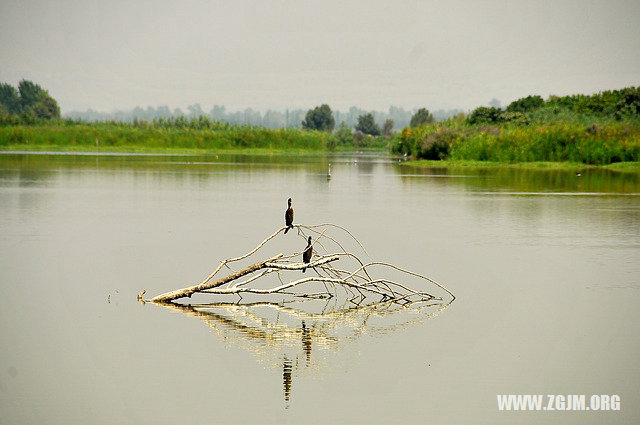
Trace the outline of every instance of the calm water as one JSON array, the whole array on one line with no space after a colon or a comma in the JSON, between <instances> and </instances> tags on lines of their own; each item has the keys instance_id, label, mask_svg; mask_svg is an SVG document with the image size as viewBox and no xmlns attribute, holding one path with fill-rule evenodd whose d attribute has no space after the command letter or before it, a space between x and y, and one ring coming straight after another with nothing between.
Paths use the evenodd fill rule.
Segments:
<instances>
[{"instance_id":1,"label":"calm water","mask_svg":"<svg viewBox=\"0 0 640 425\"><path fill-rule=\"evenodd\" d=\"M580 176L563 172L419 170L398 164L394 159L372 156L88 156L0 155L0 424L227 423L293 424L501 423L639 423L640 415L640 176L587 170ZM446 285L458 298L449 307L391 311L381 308L340 310L339 306L316 305L315 313L284 305L220 305L205 309L169 308L137 302L136 296L144 287L147 297L201 281L222 258L242 254L280 226L288 197L293 196L297 222L309 224L332 222L349 228L364 244L372 258L388 261L427 275ZM622 399L620 412L498 412L496 394L619 394Z\"/></svg>"}]
</instances>

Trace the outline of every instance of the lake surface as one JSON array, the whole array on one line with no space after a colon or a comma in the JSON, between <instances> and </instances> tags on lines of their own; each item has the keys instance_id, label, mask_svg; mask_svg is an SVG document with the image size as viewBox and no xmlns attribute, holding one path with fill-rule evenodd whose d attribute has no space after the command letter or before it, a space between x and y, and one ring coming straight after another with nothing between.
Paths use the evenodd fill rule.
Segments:
<instances>
[{"instance_id":1,"label":"lake surface","mask_svg":"<svg viewBox=\"0 0 640 425\"><path fill-rule=\"evenodd\" d=\"M639 423L640 415L640 175L601 171L574 173L554 171L416 169L380 155L164 156L1 154L0 159L0 424L152 423L367 424L432 423L454 424L571 423ZM372 259L387 261L435 279L454 293L457 299L445 308L401 309L397 312L323 306L332 314L306 312L283 305L224 304L206 309L170 308L137 302L137 293L146 288L145 298L200 282L224 258L243 254L281 226L288 196L293 198L297 224L336 223L349 229L363 243ZM498 412L496 394L606 394L621 396L620 412ZM294 234L278 237L278 244L304 249L304 239Z\"/></svg>"}]
</instances>

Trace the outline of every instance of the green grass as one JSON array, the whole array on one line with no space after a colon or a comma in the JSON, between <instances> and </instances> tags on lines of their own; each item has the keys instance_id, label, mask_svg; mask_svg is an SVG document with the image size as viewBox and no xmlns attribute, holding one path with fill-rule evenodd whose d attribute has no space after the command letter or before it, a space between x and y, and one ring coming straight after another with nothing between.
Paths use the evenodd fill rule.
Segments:
<instances>
[{"instance_id":1,"label":"green grass","mask_svg":"<svg viewBox=\"0 0 640 425\"><path fill-rule=\"evenodd\" d=\"M326 133L288 129L272 129L241 127L233 127L226 129L211 129L145 128L108 124L78 124L74 125L47 125L27 126L23 125L0 127L0 149L5 150L15 149L22 150L65 150L72 151L87 150L141 152L206 152L220 150L276 150L319 151L326 150L330 135Z\"/></svg>"},{"instance_id":2,"label":"green grass","mask_svg":"<svg viewBox=\"0 0 640 425\"><path fill-rule=\"evenodd\" d=\"M511 124L487 126L476 126L466 125L462 122L450 122L431 124L417 128L406 129L397 135L392 144L392 150L397 153L407 153L415 159L442 159L508 163L563 162L596 165L602 165L626 161L635 162L640 161L640 124L628 122L620 122L586 126L578 123L556 122L545 124L520 126Z\"/></svg>"},{"instance_id":3,"label":"green grass","mask_svg":"<svg viewBox=\"0 0 640 425\"><path fill-rule=\"evenodd\" d=\"M330 150L343 151L365 150L370 151L379 151L388 150L387 141L377 139L365 146L360 146L349 143L336 143L336 136L331 133L296 129L271 129L254 127L223 125L206 128L184 128L116 123L79 123L51 122L32 125L14 125L0 126L0 150L48 151L160 153L191 153L196 154L229 151L259 154L277 151L294 153L319 152Z\"/></svg>"}]
</instances>

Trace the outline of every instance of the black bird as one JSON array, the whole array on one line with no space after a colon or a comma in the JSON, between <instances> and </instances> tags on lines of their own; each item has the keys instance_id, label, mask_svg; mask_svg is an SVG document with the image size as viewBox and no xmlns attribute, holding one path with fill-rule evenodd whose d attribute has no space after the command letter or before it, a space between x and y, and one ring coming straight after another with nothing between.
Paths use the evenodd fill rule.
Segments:
<instances>
[{"instance_id":1,"label":"black bird","mask_svg":"<svg viewBox=\"0 0 640 425\"><path fill-rule=\"evenodd\" d=\"M284 232L285 235L287 233L289 229L293 228L293 222L294 212L292 206L292 200L290 197L288 200L288 208L285 213L285 224L287 227Z\"/></svg>"},{"instance_id":2,"label":"black bird","mask_svg":"<svg viewBox=\"0 0 640 425\"><path fill-rule=\"evenodd\" d=\"M308 244L303 253L303 263L307 264L310 263L313 251L312 244L312 239L310 235L308 238ZM302 269L303 274L304 273L306 269L306 267Z\"/></svg>"}]
</instances>

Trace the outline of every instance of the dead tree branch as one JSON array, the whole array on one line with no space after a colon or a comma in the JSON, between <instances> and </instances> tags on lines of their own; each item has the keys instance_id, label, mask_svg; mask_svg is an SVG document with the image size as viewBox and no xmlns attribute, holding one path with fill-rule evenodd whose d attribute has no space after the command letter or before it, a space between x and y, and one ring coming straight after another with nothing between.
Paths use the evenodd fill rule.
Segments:
<instances>
[{"instance_id":1,"label":"dead tree branch","mask_svg":"<svg viewBox=\"0 0 640 425\"><path fill-rule=\"evenodd\" d=\"M242 299L241 294L292 296L297 299L347 297L348 301L359 306L369 296L379 297L378 302L390 302L400 304L430 301L442 301L443 297L425 291L423 287L413 288L405 281L412 278L425 282L445 292L451 299L450 304L456 297L442 285L428 277L385 262L376 261L364 262L354 253L347 250L349 238L345 241L329 231L338 229L344 232L350 237L351 244L368 256L362 244L353 234L343 227L329 223L310 226L300 224L294 225L298 230L298 236L306 239L305 230L317 235L311 240L314 248L312 262L306 263L295 260L300 258L301 252L273 255L264 260L256 261L224 277L212 280L222 268L255 257L286 228L281 227L258 244L255 248L243 255L222 260L215 270L200 283L196 285L163 293L151 299L154 303L171 303L197 293L212 296L237 295ZM316 275L286 279L287 274L296 273L305 269ZM395 273L400 277L377 276L373 273L381 268L387 273ZM273 282L266 288L264 282ZM275 282L269 276L276 276ZM327 254L327 249L335 249ZM332 265L340 264L339 268Z\"/></svg>"}]
</instances>

